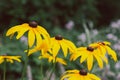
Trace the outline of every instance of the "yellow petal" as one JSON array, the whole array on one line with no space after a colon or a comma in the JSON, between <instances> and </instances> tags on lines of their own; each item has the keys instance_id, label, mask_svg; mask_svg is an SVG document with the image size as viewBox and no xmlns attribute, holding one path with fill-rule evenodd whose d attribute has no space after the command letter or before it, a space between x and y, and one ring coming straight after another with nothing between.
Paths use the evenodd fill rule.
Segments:
<instances>
[{"instance_id":1,"label":"yellow petal","mask_svg":"<svg viewBox=\"0 0 120 80\"><path fill-rule=\"evenodd\" d=\"M101 55L105 55L106 54L106 50L103 46L99 46L99 48L98 48L100 51Z\"/></svg>"},{"instance_id":2,"label":"yellow petal","mask_svg":"<svg viewBox=\"0 0 120 80\"><path fill-rule=\"evenodd\" d=\"M100 68L103 68L103 62L101 58L101 57L96 54L94 54L94 56L96 59Z\"/></svg>"},{"instance_id":3,"label":"yellow petal","mask_svg":"<svg viewBox=\"0 0 120 80\"><path fill-rule=\"evenodd\" d=\"M49 38L50 38L50 37L46 29L41 26L38 26L37 28L39 32L40 33L41 33L43 37L45 36Z\"/></svg>"},{"instance_id":4,"label":"yellow petal","mask_svg":"<svg viewBox=\"0 0 120 80\"><path fill-rule=\"evenodd\" d=\"M116 52L110 48L111 47L106 46L107 51L110 56L111 54L111 58L112 57L114 61L118 61L117 60Z\"/></svg>"},{"instance_id":5,"label":"yellow petal","mask_svg":"<svg viewBox=\"0 0 120 80\"><path fill-rule=\"evenodd\" d=\"M42 44L42 38L40 34L37 30L38 29L34 29L34 30L36 37L36 45L39 46Z\"/></svg>"},{"instance_id":6,"label":"yellow petal","mask_svg":"<svg viewBox=\"0 0 120 80\"><path fill-rule=\"evenodd\" d=\"M101 79L93 74L88 74L88 75L91 79L92 80L101 80Z\"/></svg>"},{"instance_id":7,"label":"yellow petal","mask_svg":"<svg viewBox=\"0 0 120 80\"><path fill-rule=\"evenodd\" d=\"M56 40L55 39L53 43L55 44L52 46L52 52L54 57L57 55L60 49L60 46Z\"/></svg>"},{"instance_id":8,"label":"yellow petal","mask_svg":"<svg viewBox=\"0 0 120 80\"><path fill-rule=\"evenodd\" d=\"M93 65L93 55L90 54L88 58L87 57L87 62L88 70L92 70L91 69Z\"/></svg>"},{"instance_id":9,"label":"yellow petal","mask_svg":"<svg viewBox=\"0 0 120 80\"><path fill-rule=\"evenodd\" d=\"M62 64L67 65L67 63L62 59L61 58L57 58L56 61L57 62L61 63Z\"/></svg>"},{"instance_id":10,"label":"yellow petal","mask_svg":"<svg viewBox=\"0 0 120 80\"><path fill-rule=\"evenodd\" d=\"M28 35L28 43L29 47L32 47L33 43L34 45L35 39L35 33L31 30L33 29L29 30Z\"/></svg>"},{"instance_id":11,"label":"yellow petal","mask_svg":"<svg viewBox=\"0 0 120 80\"><path fill-rule=\"evenodd\" d=\"M18 26L15 26L11 28L7 31L6 36L10 36L9 35L13 34L21 29L20 25L16 25Z\"/></svg>"},{"instance_id":12,"label":"yellow petal","mask_svg":"<svg viewBox=\"0 0 120 80\"><path fill-rule=\"evenodd\" d=\"M28 55L29 56L34 53L38 51L39 49L40 51L39 47L35 46L37 47L33 47L35 48L29 50ZM27 50L24 51L27 52Z\"/></svg>"},{"instance_id":13,"label":"yellow petal","mask_svg":"<svg viewBox=\"0 0 120 80\"><path fill-rule=\"evenodd\" d=\"M60 41L60 44L63 51L65 57L66 57L68 52L68 48L65 42L64 41Z\"/></svg>"},{"instance_id":14,"label":"yellow petal","mask_svg":"<svg viewBox=\"0 0 120 80\"><path fill-rule=\"evenodd\" d=\"M29 30L29 28L24 28L22 26L20 31L18 31L18 35L15 37L18 39L23 36L25 32Z\"/></svg>"},{"instance_id":15,"label":"yellow petal","mask_svg":"<svg viewBox=\"0 0 120 80\"><path fill-rule=\"evenodd\" d=\"M81 63L87 59L89 56L87 55L91 53L81 52L82 56L81 54L80 64Z\"/></svg>"},{"instance_id":16,"label":"yellow petal","mask_svg":"<svg viewBox=\"0 0 120 80\"><path fill-rule=\"evenodd\" d=\"M4 60L1 56L0 60L0 64L4 62Z\"/></svg>"},{"instance_id":17,"label":"yellow petal","mask_svg":"<svg viewBox=\"0 0 120 80\"><path fill-rule=\"evenodd\" d=\"M111 43L107 41L102 42L105 43L107 45L111 45Z\"/></svg>"},{"instance_id":18,"label":"yellow petal","mask_svg":"<svg viewBox=\"0 0 120 80\"><path fill-rule=\"evenodd\" d=\"M13 63L13 60L11 59L6 59L7 62Z\"/></svg>"},{"instance_id":19,"label":"yellow petal","mask_svg":"<svg viewBox=\"0 0 120 80\"><path fill-rule=\"evenodd\" d=\"M71 41L63 39L64 43L66 43L68 47L70 52L73 53L74 53L75 49L76 51L76 45L75 47L74 43L71 42Z\"/></svg>"}]
</instances>

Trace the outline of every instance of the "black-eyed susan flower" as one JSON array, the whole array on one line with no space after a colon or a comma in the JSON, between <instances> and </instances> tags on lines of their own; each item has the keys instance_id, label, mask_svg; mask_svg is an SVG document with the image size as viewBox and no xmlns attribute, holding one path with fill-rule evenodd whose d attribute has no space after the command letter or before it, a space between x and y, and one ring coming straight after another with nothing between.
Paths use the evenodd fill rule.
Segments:
<instances>
[{"instance_id":1,"label":"black-eyed susan flower","mask_svg":"<svg viewBox=\"0 0 120 80\"><path fill-rule=\"evenodd\" d=\"M102 42L99 42L88 45L98 49L101 54L102 55L106 55L107 54L111 56L114 61L117 61L117 57L116 52L112 49L110 48L110 44L112 43L106 41Z\"/></svg>"},{"instance_id":2,"label":"black-eyed susan flower","mask_svg":"<svg viewBox=\"0 0 120 80\"><path fill-rule=\"evenodd\" d=\"M87 72L84 70L69 70L67 71L63 74L63 75L60 80L65 80L63 79L72 80L102 80L100 78L93 74L91 74Z\"/></svg>"},{"instance_id":3,"label":"black-eyed susan flower","mask_svg":"<svg viewBox=\"0 0 120 80\"><path fill-rule=\"evenodd\" d=\"M0 56L0 64L4 62L5 61L12 63L15 61L21 62L20 58L22 57L20 56L10 56L2 55L4 56Z\"/></svg>"},{"instance_id":4,"label":"black-eyed susan flower","mask_svg":"<svg viewBox=\"0 0 120 80\"><path fill-rule=\"evenodd\" d=\"M68 52L72 53L76 50L76 46L70 41L66 39L65 39L60 35L58 35L50 39L50 46L53 56L56 56L61 48L63 52L63 53L65 57L67 56Z\"/></svg>"},{"instance_id":5,"label":"black-eyed susan flower","mask_svg":"<svg viewBox=\"0 0 120 80\"><path fill-rule=\"evenodd\" d=\"M88 47L81 47L77 48L77 49L76 53L72 54L70 58L71 60L75 60L80 57L80 63L84 63L82 62L87 61L87 64L88 70L91 70L93 65L94 59L94 57L97 61L100 68L103 68L103 61L106 61L107 64L107 58L105 56L101 56L99 51L96 49L90 46Z\"/></svg>"},{"instance_id":6,"label":"black-eyed susan flower","mask_svg":"<svg viewBox=\"0 0 120 80\"><path fill-rule=\"evenodd\" d=\"M45 58L48 59L48 62L57 63L57 62L62 64L66 65L66 63L63 59L56 56L57 57L53 56L51 55L53 54L49 54L47 53L39 57L39 59Z\"/></svg>"},{"instance_id":7,"label":"black-eyed susan flower","mask_svg":"<svg viewBox=\"0 0 120 80\"><path fill-rule=\"evenodd\" d=\"M18 39L24 35L24 33L28 31L28 43L29 47L32 47L36 39L36 45L40 45L44 37L44 39L49 39L49 35L47 31L41 26L40 26L34 21L31 22L22 24L23 25L18 25L11 28L7 31L6 36L10 36L11 38L17 31L17 35L16 38Z\"/></svg>"}]
</instances>

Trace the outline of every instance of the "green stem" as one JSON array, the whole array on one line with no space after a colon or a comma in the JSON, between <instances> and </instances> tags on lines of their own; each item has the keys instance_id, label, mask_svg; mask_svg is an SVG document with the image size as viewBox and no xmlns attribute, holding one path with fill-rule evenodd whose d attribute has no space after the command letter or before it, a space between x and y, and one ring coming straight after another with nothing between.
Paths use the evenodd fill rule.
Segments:
<instances>
[{"instance_id":1,"label":"green stem","mask_svg":"<svg viewBox=\"0 0 120 80\"><path fill-rule=\"evenodd\" d=\"M6 80L6 60L4 63L4 71L3 76L3 80Z\"/></svg>"},{"instance_id":2,"label":"green stem","mask_svg":"<svg viewBox=\"0 0 120 80\"><path fill-rule=\"evenodd\" d=\"M53 67L49 77L48 80L50 80L50 79L52 75L55 70L55 64L57 63L53 63Z\"/></svg>"},{"instance_id":3,"label":"green stem","mask_svg":"<svg viewBox=\"0 0 120 80\"><path fill-rule=\"evenodd\" d=\"M40 70L41 80L43 80L43 67L41 62Z\"/></svg>"},{"instance_id":4,"label":"green stem","mask_svg":"<svg viewBox=\"0 0 120 80\"><path fill-rule=\"evenodd\" d=\"M26 59L25 57L25 61L22 74L21 80L24 80L24 77L26 73L28 61L28 56L27 55L29 53L29 45L28 47L27 54L25 55Z\"/></svg>"}]
</instances>

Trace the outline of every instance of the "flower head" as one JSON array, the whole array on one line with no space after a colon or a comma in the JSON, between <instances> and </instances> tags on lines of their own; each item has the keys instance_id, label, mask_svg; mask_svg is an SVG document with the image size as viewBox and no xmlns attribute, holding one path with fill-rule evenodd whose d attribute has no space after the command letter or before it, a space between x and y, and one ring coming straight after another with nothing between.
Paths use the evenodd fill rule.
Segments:
<instances>
[{"instance_id":1,"label":"flower head","mask_svg":"<svg viewBox=\"0 0 120 80\"><path fill-rule=\"evenodd\" d=\"M65 80L63 79L67 78L67 80L102 80L100 78L93 74L88 73L84 70L79 70L81 71L77 70L70 70L66 71L63 75L60 80Z\"/></svg>"},{"instance_id":2,"label":"flower head","mask_svg":"<svg viewBox=\"0 0 120 80\"><path fill-rule=\"evenodd\" d=\"M45 29L41 26L40 26L34 21L31 22L22 24L23 25L18 25L11 28L7 31L6 36L10 36L11 37L17 32L18 33L16 37L18 39L24 35L24 33L28 31L28 43L29 47L32 47L36 39L37 45L40 45L42 40L45 39L49 39L49 35Z\"/></svg>"},{"instance_id":3,"label":"flower head","mask_svg":"<svg viewBox=\"0 0 120 80\"><path fill-rule=\"evenodd\" d=\"M58 53L61 48L63 52L65 57L67 56L69 50L72 54L76 49L76 48L74 44L70 41L65 39L60 35L58 35L50 39L51 45L50 43L51 47L50 46L53 56L56 56Z\"/></svg>"},{"instance_id":4,"label":"flower head","mask_svg":"<svg viewBox=\"0 0 120 80\"><path fill-rule=\"evenodd\" d=\"M56 57L58 56L55 57L51 55L53 54L49 54L47 53L39 57L39 59L45 58L48 59L49 62L57 63L56 62L66 65L66 62L61 58Z\"/></svg>"},{"instance_id":5,"label":"flower head","mask_svg":"<svg viewBox=\"0 0 120 80\"><path fill-rule=\"evenodd\" d=\"M106 57L102 57L100 54L100 52L96 49L90 46L88 47L81 47L77 48L77 49L76 53L72 54L70 59L72 60L76 60L78 57L82 57L80 59L80 63L82 63L87 60L87 64L88 70L91 70L93 65L94 59L94 57L97 61L100 68L103 68L103 61L104 59L107 63L107 61Z\"/></svg>"},{"instance_id":6,"label":"flower head","mask_svg":"<svg viewBox=\"0 0 120 80\"><path fill-rule=\"evenodd\" d=\"M22 61L18 58L21 58L21 56L10 56L2 55L4 56L0 56L0 64L4 62L5 61L12 63L13 63L14 60L20 62Z\"/></svg>"},{"instance_id":7,"label":"flower head","mask_svg":"<svg viewBox=\"0 0 120 80\"><path fill-rule=\"evenodd\" d=\"M102 42L99 42L88 45L91 46L95 48L97 48L97 51L98 49L101 54L102 55L106 55L107 54L111 56L114 61L117 61L117 56L115 51L109 47L111 43L106 41Z\"/></svg>"}]
</instances>

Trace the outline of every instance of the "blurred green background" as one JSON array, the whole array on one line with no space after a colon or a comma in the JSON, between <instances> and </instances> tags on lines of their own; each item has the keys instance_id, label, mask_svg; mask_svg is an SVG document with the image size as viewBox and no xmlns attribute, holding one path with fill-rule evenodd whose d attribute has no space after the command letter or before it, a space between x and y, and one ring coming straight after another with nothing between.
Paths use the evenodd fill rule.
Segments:
<instances>
[{"instance_id":1,"label":"blurred green background","mask_svg":"<svg viewBox=\"0 0 120 80\"><path fill-rule=\"evenodd\" d=\"M3 32L4 29L10 27L14 25L23 23L28 22L32 20L36 20L39 24L45 27L49 30L52 28L57 26L58 27L64 28L66 23L71 20L75 23L75 28L78 29L78 28L81 29L82 20L85 19L85 20L89 20L93 21L96 26L96 27L100 27L108 24L113 20L120 18L120 9L119 11L120 5L120 1L118 0L112 1L114 0L0 0L0 32Z\"/></svg>"},{"instance_id":2,"label":"blurred green background","mask_svg":"<svg viewBox=\"0 0 120 80\"><path fill-rule=\"evenodd\" d=\"M11 27L20 24L31 21L37 21L39 25L43 26L50 34L52 36L59 34L63 35L66 38L72 41L77 46L85 46L90 42L109 40L113 45L112 48L116 50L119 59L120 55L120 34L120 4L120 0L0 0L0 55L6 53L9 55L19 55L23 56L22 60L23 62L22 63L18 63L16 62L12 65L8 63L7 66L8 67L7 72L7 80L20 80L22 68L23 68L24 59L24 55L25 55L24 51L27 47L24 42L25 42L25 39L21 40L16 40L15 38L11 39L5 36L6 30ZM47 61L43 61L38 59L39 53L40 52L37 53L30 56L29 65L31 68L31 72L33 76L33 80L42 80L41 77L45 77L49 74L46 73L49 71L48 67L51 68L53 64L49 64ZM100 71L95 64L95 70L92 72L98 75L103 79L101 80L120 80L120 63L119 61L116 63L111 60L111 58L109 58L110 60L108 66L104 66L106 67ZM67 59L65 60L68 62L68 66L64 66L65 69L80 69L79 59L75 62L71 62ZM3 73L3 64L1 64L0 67L0 80L1 80ZM59 80L61 73L57 71L55 76L56 76L54 80ZM43 66L43 74L41 74L40 69L41 71L41 63ZM87 30L83 25L84 22L87 26ZM55 68L59 71L59 65ZM88 41L88 37L90 38Z\"/></svg>"}]
</instances>

